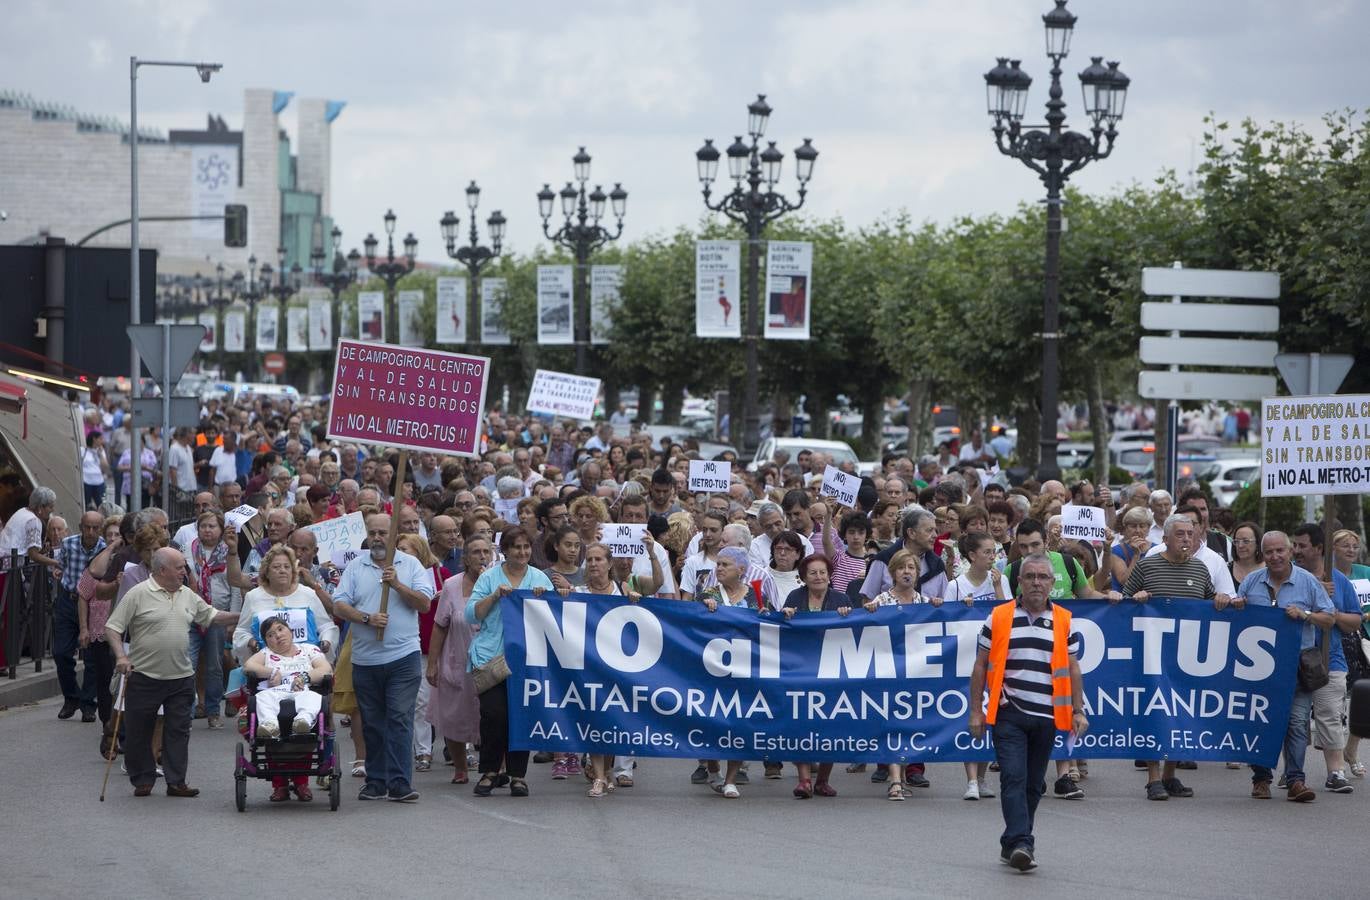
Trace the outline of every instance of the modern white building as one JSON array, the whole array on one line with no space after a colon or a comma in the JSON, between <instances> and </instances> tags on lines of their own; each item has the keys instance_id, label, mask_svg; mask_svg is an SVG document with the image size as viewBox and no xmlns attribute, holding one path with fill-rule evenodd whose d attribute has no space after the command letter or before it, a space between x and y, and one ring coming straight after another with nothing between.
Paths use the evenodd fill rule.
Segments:
<instances>
[{"instance_id":1,"label":"modern white building","mask_svg":"<svg viewBox=\"0 0 1370 900\"><path fill-rule=\"evenodd\" d=\"M276 266L278 246L286 247L288 264L308 268L311 245L331 231L330 203L331 127L344 104L321 99L297 99L298 132L293 147L278 118L292 100L292 94L268 89L245 90L241 131L230 130L222 118L211 114L205 130L173 130L167 135L139 129L140 242L144 248L158 250L158 275L211 275L220 262L228 272L246 271L249 255ZM110 117L85 114L23 95L0 91L0 207L9 218L0 225L0 243L24 243L52 234L74 244L101 227L128 218L130 209L129 126ZM248 247L239 249L224 247L222 220L155 222L157 216L222 215L224 203L244 203L249 210ZM129 246L129 229L126 223L91 237L86 246Z\"/></svg>"}]
</instances>

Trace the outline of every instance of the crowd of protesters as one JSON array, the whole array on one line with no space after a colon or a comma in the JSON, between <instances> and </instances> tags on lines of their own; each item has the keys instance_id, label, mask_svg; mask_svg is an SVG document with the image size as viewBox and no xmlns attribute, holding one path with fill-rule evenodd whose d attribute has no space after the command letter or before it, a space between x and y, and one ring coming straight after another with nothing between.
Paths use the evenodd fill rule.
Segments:
<instances>
[{"instance_id":1,"label":"crowd of protesters","mask_svg":"<svg viewBox=\"0 0 1370 900\"><path fill-rule=\"evenodd\" d=\"M891 604L1009 602L1042 577L1047 628L1054 600L1143 601L1152 596L1186 597L1220 606L1277 605L1303 624L1304 646L1328 642L1330 683L1314 692L1297 689L1283 747L1282 788L1293 802L1314 799L1304 764L1311 733L1324 758L1326 791L1348 794L1366 769L1342 723L1347 684L1368 673L1359 638L1370 636L1350 579L1366 577L1357 533L1308 523L1286 534L1235 521L1196 484L1173 496L1137 482L1115 491L1086 481L1006 484L992 445L971 442L949 457L890 455L863 479L853 509L818 495L827 457L820 452L783 453L751 472L726 452L732 475L727 493L695 495L686 488L693 443L661 442L637 426L564 422L490 412L477 459L412 453L401 481L394 449L334 443L325 437L323 406L260 398L236 405L206 403L199 428L176 430L165 443L149 430L136 467L128 454L131 420L116 409L89 410L82 464L86 510L62 510L78 527L70 533L52 491L41 487L5 522L0 543L50 572L56 589L54 651L64 702L58 717L104 722L100 752L118 752L122 740L110 728L112 670L139 672L137 613L156 597L194 597L210 611L196 613L183 638L159 633L163 651L186 654L173 666L144 655L148 675L176 680L176 691L141 688L138 725L121 738L152 744L128 753L130 778L141 796L149 790L150 752L165 766L172 796L186 796L183 724L203 718L211 729L238 714L223 693L227 672L264 649L263 627L298 614L311 646L335 674L333 708L350 734L361 799L416 800L415 774L446 766L477 795L530 795L530 761L553 779L585 777L592 799L634 786L634 759L510 749L499 598L512 589L680 599L707 607L764 605L789 617L823 611L849 615ZM368 545L352 560L320 559L310 525L356 512L364 517ZM874 765L868 775L886 798L900 801L931 784L925 765ZM696 760L688 780L735 799L750 777L742 761ZM1069 502L1101 506L1111 531L1096 543L1062 539L1061 507ZM1193 797L1176 772L1194 764L1137 760L1148 800ZM646 524L644 557L615 560L599 535L610 522ZM147 504L157 496L161 453L168 453L175 493L195 514L176 524ZM795 761L795 797L835 796L831 765ZM1047 791L1057 798L1081 801L1088 761L1059 761ZM996 796L986 765L956 765L967 801ZM995 696L1020 719L1038 714L1029 695L1010 687ZM1251 797L1270 798L1274 772L1253 768ZM277 785L271 799L310 799L308 784ZM258 512L235 529L223 514L247 504ZM392 562L383 557L392 518L401 537ZM141 607L120 607L132 590L151 579L161 589L133 595ZM144 509L127 514L137 469ZM1333 541L1335 571L1323 571L1323 541ZM1015 791L1041 794L1015 767ZM764 778L783 779L784 766L767 761ZM147 715L150 701L166 701L160 718ZM981 651L996 653L987 621ZM391 596L386 612L378 604L383 584Z\"/></svg>"}]
</instances>

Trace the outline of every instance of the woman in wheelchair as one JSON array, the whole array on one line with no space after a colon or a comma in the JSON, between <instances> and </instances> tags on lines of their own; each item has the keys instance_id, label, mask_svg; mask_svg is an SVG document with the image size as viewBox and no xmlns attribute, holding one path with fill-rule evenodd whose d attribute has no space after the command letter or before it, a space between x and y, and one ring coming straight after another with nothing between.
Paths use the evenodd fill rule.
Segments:
<instances>
[{"instance_id":1,"label":"woman in wheelchair","mask_svg":"<svg viewBox=\"0 0 1370 900\"><path fill-rule=\"evenodd\" d=\"M288 699L293 702L295 711L291 731L296 734L307 734L313 730L321 712L322 696L310 689L310 685L319 683L332 672L324 654L312 644L295 644L290 626L284 618L272 617L264 620L261 631L265 648L250 657L244 664L245 676L259 680L255 694L257 733L273 739L281 738L279 719L282 703ZM287 800L290 794L286 777L274 777L272 801ZM310 799L308 776L299 776L292 779L296 793L301 801Z\"/></svg>"}]
</instances>

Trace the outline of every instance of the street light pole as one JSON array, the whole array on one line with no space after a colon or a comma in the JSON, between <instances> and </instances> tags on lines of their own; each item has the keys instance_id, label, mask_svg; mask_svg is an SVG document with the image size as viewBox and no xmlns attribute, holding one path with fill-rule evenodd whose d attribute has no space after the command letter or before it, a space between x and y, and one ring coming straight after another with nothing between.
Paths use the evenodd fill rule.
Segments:
<instances>
[{"instance_id":1,"label":"street light pole","mask_svg":"<svg viewBox=\"0 0 1370 900\"><path fill-rule=\"evenodd\" d=\"M141 325L140 292L140 265L138 163L137 85L138 69L142 66L180 67L194 67L203 82L207 83L214 72L221 70L222 65L217 63L141 60L131 55L130 60L130 213L131 241L130 280L130 325ZM141 451L142 443L140 430L135 426L131 432L130 455L130 512L138 512L142 507ZM131 398L138 398L141 367L139 353L130 339ZM165 453L168 436L162 435ZM166 385L163 389L170 391L172 385Z\"/></svg>"},{"instance_id":2,"label":"street light pole","mask_svg":"<svg viewBox=\"0 0 1370 900\"><path fill-rule=\"evenodd\" d=\"M385 323L393 338L390 343L399 343L399 325L395 312L395 287L398 281L414 269L418 241L411 232L403 239L404 259L396 259L393 235L395 230L396 217L392 210L388 210L383 219L387 236L387 255L384 262L377 262L376 255L378 240L369 232L364 241L365 254L368 270L386 283L385 306Z\"/></svg>"},{"instance_id":3,"label":"street light pole","mask_svg":"<svg viewBox=\"0 0 1370 900\"><path fill-rule=\"evenodd\" d=\"M473 347L481 342L481 332L478 317L478 304L480 285L480 274L484 267L501 254L506 221L500 210L493 211L487 222L491 243L490 247L480 246L476 215L480 192L478 185L473 180L465 191L466 201L470 214L470 227L468 243L460 247L456 246L457 229L461 220L450 210L445 213L440 222L448 256L455 259L467 269L471 281L468 292L466 317L467 343Z\"/></svg>"},{"instance_id":4,"label":"street light pole","mask_svg":"<svg viewBox=\"0 0 1370 900\"><path fill-rule=\"evenodd\" d=\"M1038 174L1046 188L1046 237L1042 345L1042 374L1040 456L1037 478L1042 481L1060 478L1057 451L1059 372L1059 325L1061 206L1065 183L1074 172L1111 154L1123 112L1130 79L1119 70L1117 61L1104 65L1102 57L1093 57L1090 66L1080 73L1084 107L1092 122L1089 136L1065 129L1065 106L1061 81L1061 63L1067 55L1076 17L1066 9L1066 0L1055 0L1055 8L1043 16L1047 53L1052 65L1045 129L1022 130L1021 122L1031 79L1016 60L999 58L995 67L985 75L988 111L994 120L993 132L1000 153L1018 160Z\"/></svg>"},{"instance_id":5,"label":"street light pole","mask_svg":"<svg viewBox=\"0 0 1370 900\"><path fill-rule=\"evenodd\" d=\"M226 339L225 313L228 307L239 297L242 280L241 272L237 273L229 279L230 291L225 293L225 269L222 263L216 265L216 292L209 300L217 312L216 322L218 342L217 355L220 380L226 380L225 365Z\"/></svg>"},{"instance_id":6,"label":"street light pole","mask_svg":"<svg viewBox=\"0 0 1370 900\"><path fill-rule=\"evenodd\" d=\"M264 296L263 287L258 280L257 260L254 253L248 260L249 272L245 290L241 290L240 297L248 302L248 325L250 325L253 337L250 346L246 341L246 324L244 329L245 379L249 384L256 381L256 369L257 349L256 345L257 325L256 309L258 301ZM263 264L261 271L262 279L269 284L270 264Z\"/></svg>"},{"instance_id":7,"label":"street light pole","mask_svg":"<svg viewBox=\"0 0 1370 900\"><path fill-rule=\"evenodd\" d=\"M576 348L576 375L587 375L589 370L590 322L590 306L588 294L588 263L593 252L607 243L617 240L622 235L627 193L618 182L607 196L599 185L587 194L591 158L582 145L573 157L574 175L577 186L570 182L555 195L548 184L537 194L545 237L572 252L576 262L575 284L573 298L574 339ZM559 195L561 199L565 223L553 233L549 225L554 200ZM605 212L606 200L610 203L612 212L616 219L616 229L612 232L599 224Z\"/></svg>"},{"instance_id":8,"label":"street light pole","mask_svg":"<svg viewBox=\"0 0 1370 900\"><path fill-rule=\"evenodd\" d=\"M315 283L330 289L333 300L331 315L332 336L335 346L340 337L341 313L339 300L341 292L357 280L361 256L355 247L344 257L341 251L342 230L335 225L331 232L333 256L332 271L326 274L323 269L326 256L321 240L311 248L311 262Z\"/></svg>"},{"instance_id":9,"label":"street light pole","mask_svg":"<svg viewBox=\"0 0 1370 900\"><path fill-rule=\"evenodd\" d=\"M748 107L748 133L751 139L750 145L739 135L727 149L729 173L735 186L716 203L711 201L711 186L717 174L720 153L709 138L695 155L706 209L722 213L745 227L748 249L746 329L743 335L745 375L742 408L742 440L739 448L745 453L752 453L760 443L758 344L761 338L761 316L760 257L763 233L768 223L803 206L818 152L807 137L794 152L798 182L797 201L791 201L774 189L780 177L784 155L771 140L763 150L761 142L772 109L761 94ZM737 407L730 404L730 435L737 437Z\"/></svg>"}]
</instances>

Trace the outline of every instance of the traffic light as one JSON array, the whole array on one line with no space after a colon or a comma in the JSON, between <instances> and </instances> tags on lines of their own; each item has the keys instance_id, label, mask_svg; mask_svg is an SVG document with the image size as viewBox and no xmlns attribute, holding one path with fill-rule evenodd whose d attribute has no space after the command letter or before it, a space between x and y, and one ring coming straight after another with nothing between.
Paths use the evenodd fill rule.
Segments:
<instances>
[{"instance_id":1,"label":"traffic light","mask_svg":"<svg viewBox=\"0 0 1370 900\"><path fill-rule=\"evenodd\" d=\"M241 248L247 246L247 206L242 204L226 204L224 208L224 246L232 248Z\"/></svg>"}]
</instances>

